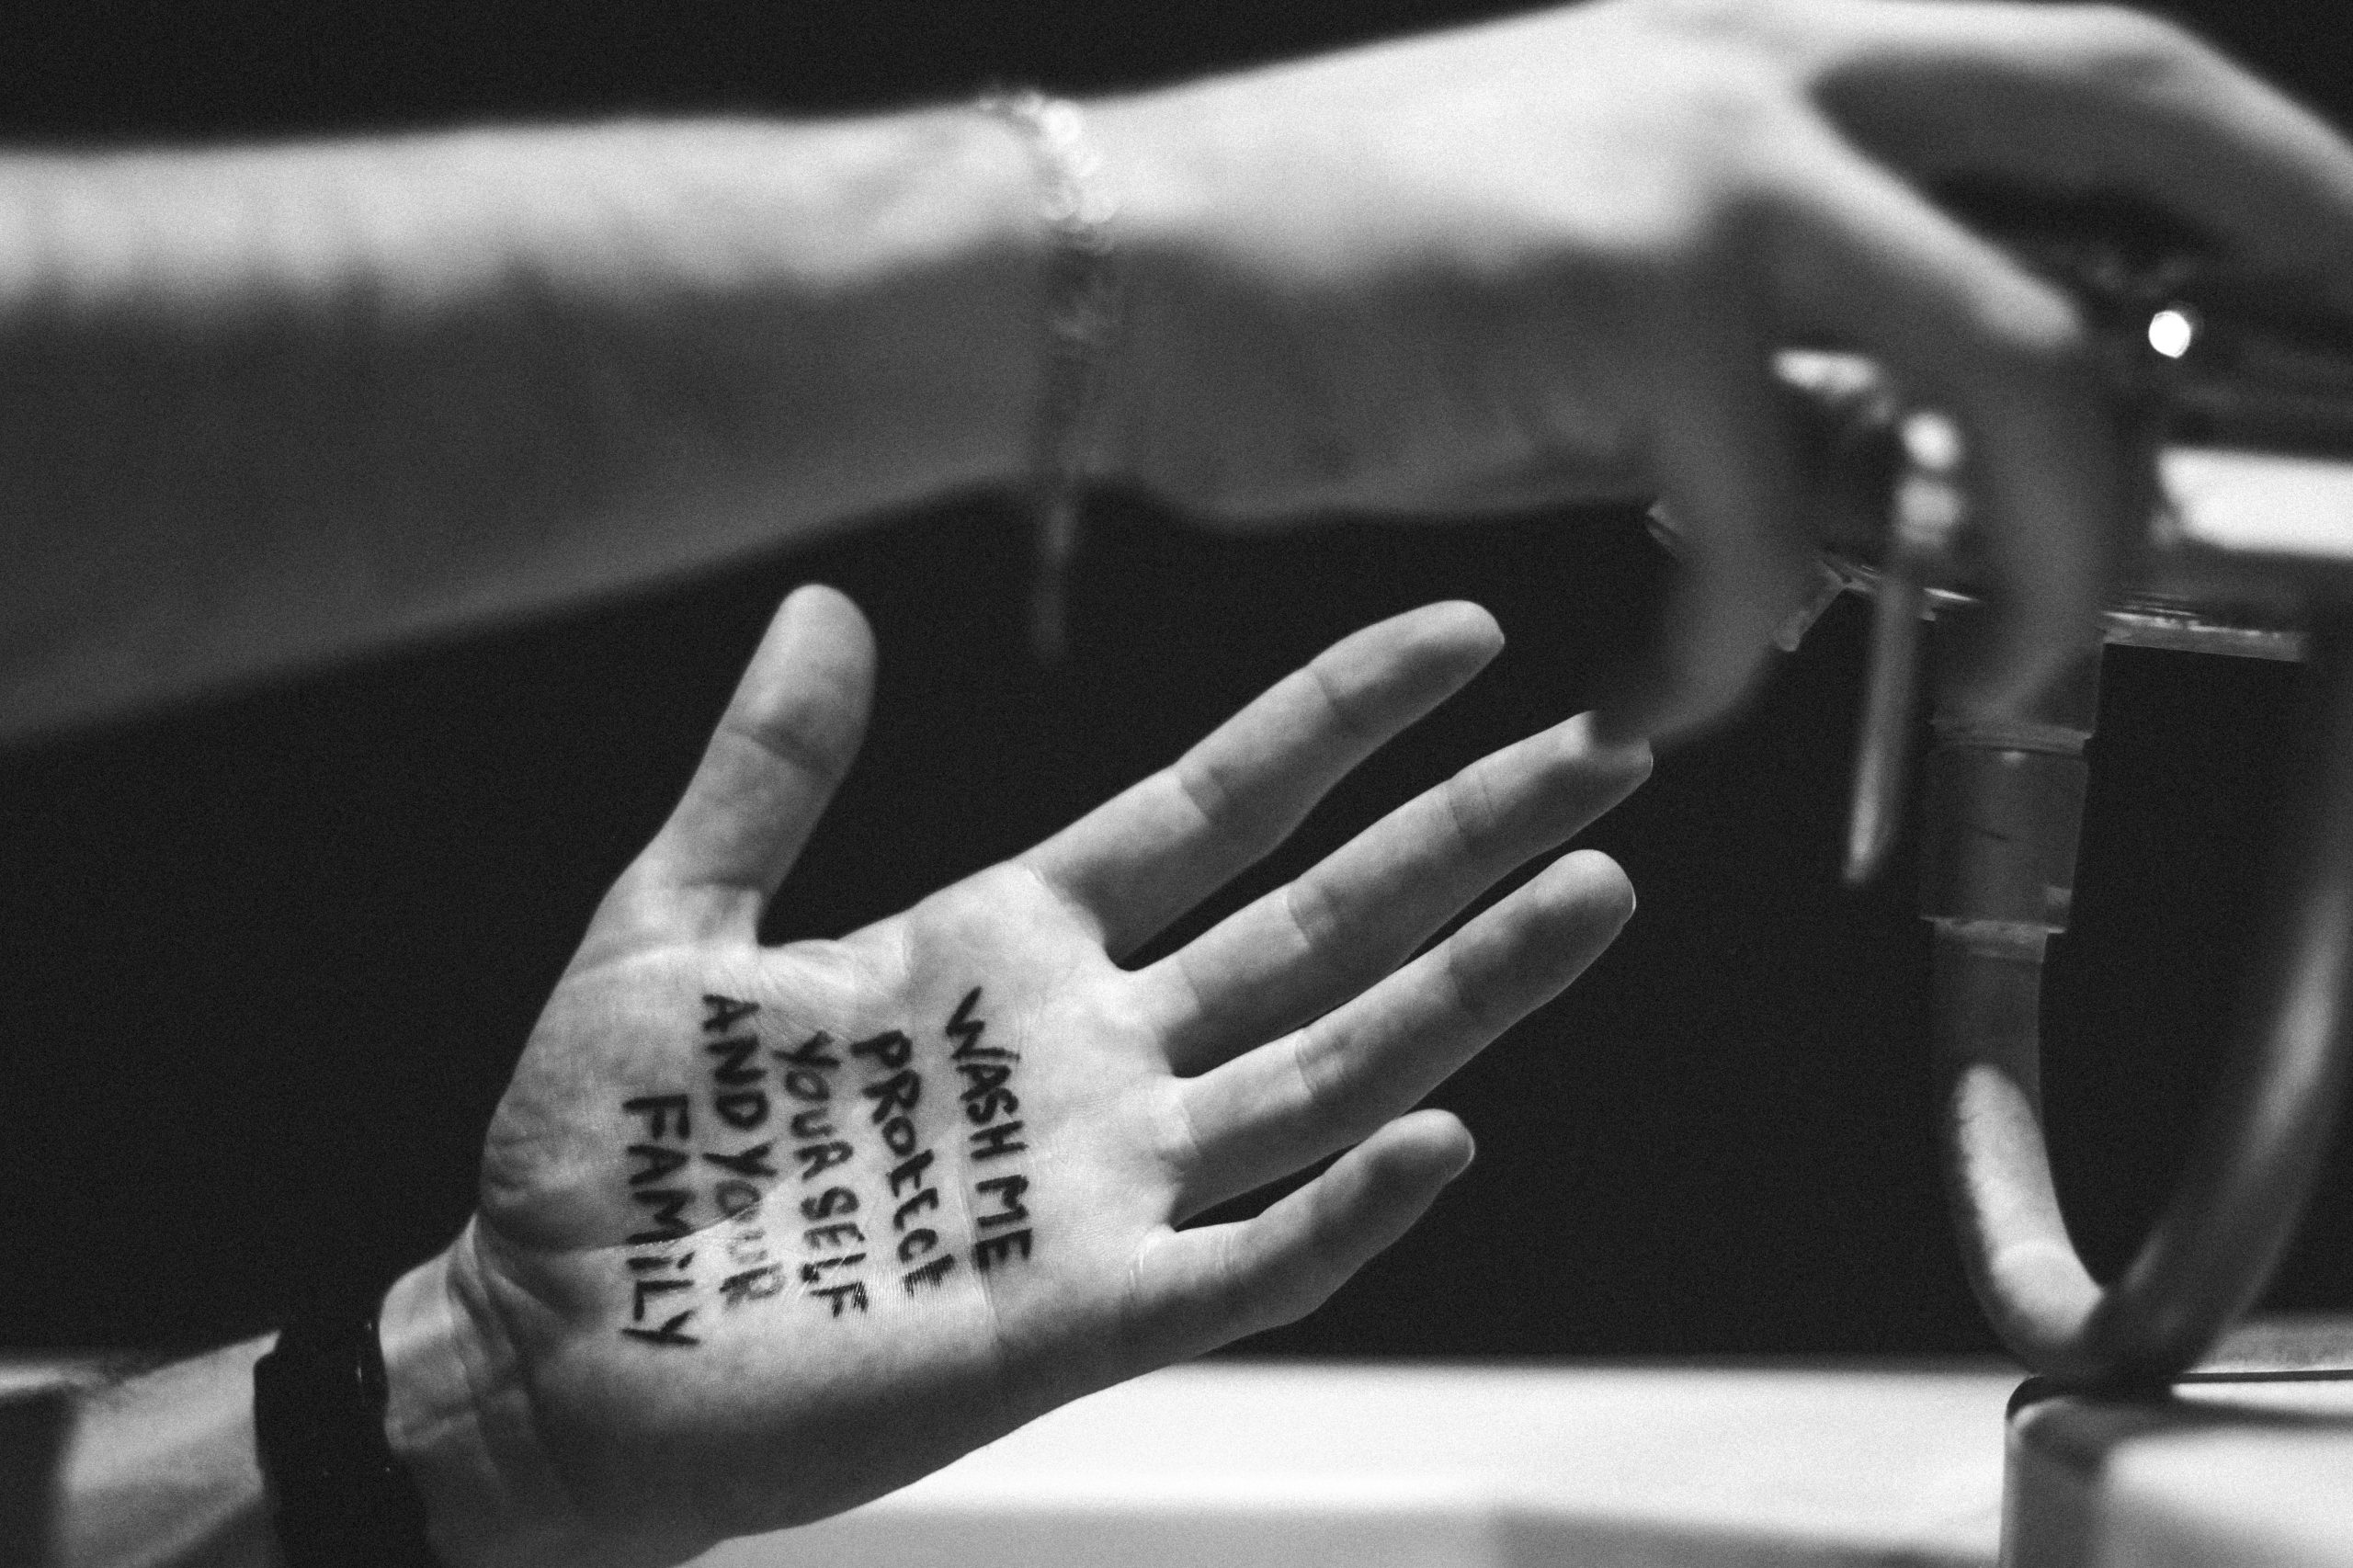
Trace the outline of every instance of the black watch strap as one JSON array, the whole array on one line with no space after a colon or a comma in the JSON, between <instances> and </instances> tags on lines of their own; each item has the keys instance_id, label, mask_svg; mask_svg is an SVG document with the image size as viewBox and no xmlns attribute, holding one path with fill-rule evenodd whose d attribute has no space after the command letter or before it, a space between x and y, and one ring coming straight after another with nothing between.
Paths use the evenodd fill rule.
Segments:
<instances>
[{"instance_id":1,"label":"black watch strap","mask_svg":"<svg viewBox=\"0 0 2353 1568\"><path fill-rule=\"evenodd\" d=\"M438 1568L428 1540L425 1506L411 1477L391 1450L384 1422L389 1388L376 1323L381 1291L319 1301L294 1314L271 1350L255 1365L255 1415L258 1458L267 1486L283 1568Z\"/></svg>"}]
</instances>

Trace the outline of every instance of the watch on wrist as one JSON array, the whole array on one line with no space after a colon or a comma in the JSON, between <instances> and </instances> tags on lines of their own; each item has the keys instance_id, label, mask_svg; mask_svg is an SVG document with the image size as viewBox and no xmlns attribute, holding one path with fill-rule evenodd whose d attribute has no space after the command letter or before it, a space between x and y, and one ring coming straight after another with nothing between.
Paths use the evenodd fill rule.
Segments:
<instances>
[{"instance_id":1,"label":"watch on wrist","mask_svg":"<svg viewBox=\"0 0 2353 1568\"><path fill-rule=\"evenodd\" d=\"M282 1568L440 1568L428 1540L425 1506L411 1476L392 1451L384 1425L389 1385L377 1329L381 1290L322 1298L292 1314L271 1350L254 1366L256 1452L267 1483L274 1530Z\"/></svg>"}]
</instances>

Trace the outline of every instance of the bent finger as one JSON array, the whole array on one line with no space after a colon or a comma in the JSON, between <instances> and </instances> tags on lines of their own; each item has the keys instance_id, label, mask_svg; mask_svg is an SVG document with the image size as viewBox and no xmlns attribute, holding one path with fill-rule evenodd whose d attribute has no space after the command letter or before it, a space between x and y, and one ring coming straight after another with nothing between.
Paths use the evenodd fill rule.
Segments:
<instances>
[{"instance_id":1,"label":"bent finger","mask_svg":"<svg viewBox=\"0 0 2353 1568\"><path fill-rule=\"evenodd\" d=\"M1648 396L1650 452L1656 486L1682 537L1677 573L1663 619L1663 640L1650 674L1602 707L1603 733L1609 738L1666 737L1701 726L1731 710L1755 681L1779 628L1802 597L1808 568L1802 492L1785 401L1770 371L1771 327L1768 305L1741 261L1729 257L1674 292L1662 312L1675 325L1661 335Z\"/></svg>"},{"instance_id":2,"label":"bent finger","mask_svg":"<svg viewBox=\"0 0 2353 1568\"><path fill-rule=\"evenodd\" d=\"M1826 142L1773 250L1776 282L1798 324L1855 345L1883 361L1911 402L1945 408L1965 432L1973 543L1986 556L1993 621L1982 663L1963 674L1966 691L1982 707L2018 702L2081 647L2119 570L2131 529L2119 409L2108 392L2075 308L2063 293L1943 214L1892 174L1842 146Z\"/></svg>"}]
</instances>

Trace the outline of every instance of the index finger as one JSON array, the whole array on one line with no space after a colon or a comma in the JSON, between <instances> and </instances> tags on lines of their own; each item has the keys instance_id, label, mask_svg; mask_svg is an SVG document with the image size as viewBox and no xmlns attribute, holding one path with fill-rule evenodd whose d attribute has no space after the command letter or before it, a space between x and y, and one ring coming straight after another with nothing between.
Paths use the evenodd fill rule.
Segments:
<instances>
[{"instance_id":1,"label":"index finger","mask_svg":"<svg viewBox=\"0 0 2353 1568\"><path fill-rule=\"evenodd\" d=\"M1491 616L1475 605L1455 602L1425 607L1353 633L1275 685L1180 757L1019 858L1096 925L1107 951L1122 956L1280 843L1332 786L1376 749L1462 687L1499 651L1504 639Z\"/></svg>"}]
</instances>

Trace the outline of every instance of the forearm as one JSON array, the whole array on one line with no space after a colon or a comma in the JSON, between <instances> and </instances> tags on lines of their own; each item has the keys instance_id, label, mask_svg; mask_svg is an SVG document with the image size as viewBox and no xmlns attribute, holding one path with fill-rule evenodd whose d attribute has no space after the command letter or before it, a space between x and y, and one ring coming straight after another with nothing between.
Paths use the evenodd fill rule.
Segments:
<instances>
[{"instance_id":1,"label":"forearm","mask_svg":"<svg viewBox=\"0 0 2353 1568\"><path fill-rule=\"evenodd\" d=\"M457 1568L671 1562L692 1553L668 1541L619 1540L587 1531L538 1449L520 1379L483 1307L468 1235L394 1283L381 1306L380 1335L387 1372L386 1438L423 1495L436 1558ZM49 1494L46 1568L267 1568L277 1560L254 1423L254 1368L275 1340L269 1335L79 1393Z\"/></svg>"},{"instance_id":2,"label":"forearm","mask_svg":"<svg viewBox=\"0 0 2353 1568\"><path fill-rule=\"evenodd\" d=\"M199 1562L207 1568L265 1568L269 1560L267 1516L253 1440L252 1367L272 1342L265 1336L82 1394L51 1492L50 1548L53 1568L164 1568Z\"/></svg>"},{"instance_id":3,"label":"forearm","mask_svg":"<svg viewBox=\"0 0 2353 1568\"><path fill-rule=\"evenodd\" d=\"M17 732L696 568L943 492L1016 473L1036 390L1043 237L1029 150L988 117L951 109L826 126L734 121L485 131L319 146L6 158L0 169L0 528L11 566L0 578L0 733Z\"/></svg>"}]
</instances>

